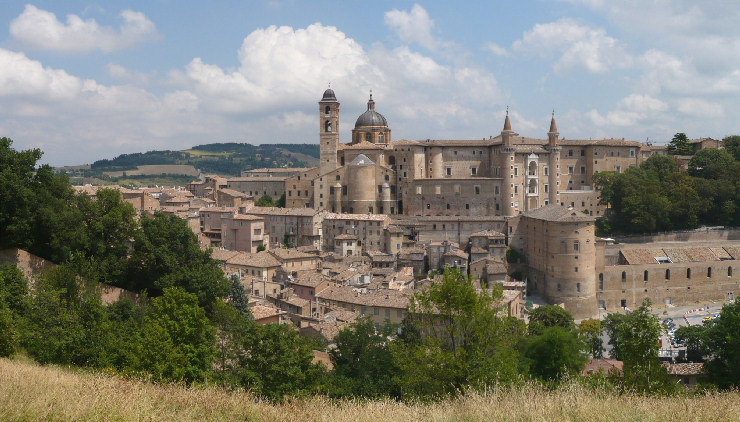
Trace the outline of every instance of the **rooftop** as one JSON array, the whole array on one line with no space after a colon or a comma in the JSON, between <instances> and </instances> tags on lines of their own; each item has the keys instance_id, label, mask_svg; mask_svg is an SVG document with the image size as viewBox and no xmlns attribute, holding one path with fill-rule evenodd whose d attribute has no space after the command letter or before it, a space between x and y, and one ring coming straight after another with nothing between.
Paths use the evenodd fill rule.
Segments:
<instances>
[{"instance_id":1,"label":"rooftop","mask_svg":"<svg viewBox=\"0 0 740 422\"><path fill-rule=\"evenodd\" d=\"M530 218L549 221L562 222L591 222L595 221L595 218L575 209L568 207L551 204L533 210L524 212L522 215Z\"/></svg>"},{"instance_id":2,"label":"rooftop","mask_svg":"<svg viewBox=\"0 0 740 422\"><path fill-rule=\"evenodd\" d=\"M358 289L348 286L337 286L327 288L318 293L317 297L322 299L354 304L361 306L386 307L393 308L404 309L409 305L409 300L406 294L396 290L385 289L369 290L365 293Z\"/></svg>"}]
</instances>

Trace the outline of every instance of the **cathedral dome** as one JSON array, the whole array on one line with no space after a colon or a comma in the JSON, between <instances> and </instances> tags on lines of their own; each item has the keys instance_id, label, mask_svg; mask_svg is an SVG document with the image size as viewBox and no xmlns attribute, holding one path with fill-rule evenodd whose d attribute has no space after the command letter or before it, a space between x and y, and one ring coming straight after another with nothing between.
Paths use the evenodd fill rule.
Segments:
<instances>
[{"instance_id":1,"label":"cathedral dome","mask_svg":"<svg viewBox=\"0 0 740 422\"><path fill-rule=\"evenodd\" d=\"M375 103L372 98L372 94L370 94L370 98L368 102L368 107L367 111L360 115L357 120L355 125L355 129L363 127L387 127L387 121L385 117L381 114L375 111Z\"/></svg>"}]
</instances>

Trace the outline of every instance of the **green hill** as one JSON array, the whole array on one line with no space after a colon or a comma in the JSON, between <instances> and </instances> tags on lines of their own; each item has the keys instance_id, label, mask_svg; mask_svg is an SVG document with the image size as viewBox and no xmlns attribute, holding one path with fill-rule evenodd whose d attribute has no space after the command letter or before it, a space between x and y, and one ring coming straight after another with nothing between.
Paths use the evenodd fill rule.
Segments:
<instances>
[{"instance_id":1,"label":"green hill","mask_svg":"<svg viewBox=\"0 0 740 422\"><path fill-rule=\"evenodd\" d=\"M297 167L312 167L318 165L319 149L317 144L270 144L254 145L246 143L214 143L212 144L198 145L186 150L178 151L165 150L140 153L122 154L114 158L98 160L89 166L66 167L60 170L66 171L75 183L112 183L137 185L166 184L185 184L199 172L229 176L238 176L244 170L260 168Z\"/></svg>"}]
</instances>

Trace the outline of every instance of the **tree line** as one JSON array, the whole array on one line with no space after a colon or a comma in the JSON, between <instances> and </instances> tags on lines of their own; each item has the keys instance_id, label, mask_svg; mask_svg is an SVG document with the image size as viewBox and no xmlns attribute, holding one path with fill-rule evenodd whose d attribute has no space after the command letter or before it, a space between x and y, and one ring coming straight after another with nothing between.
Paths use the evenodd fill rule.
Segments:
<instances>
[{"instance_id":1,"label":"tree line","mask_svg":"<svg viewBox=\"0 0 740 422\"><path fill-rule=\"evenodd\" d=\"M446 268L441 281L413 294L402 324L378 326L365 317L339 331L329 352L333 370L313 361L313 350L324 346L300 335L289 325L256 325L248 307L246 291L237 277L228 280L208 251L202 251L185 220L162 214L136 219L134 210L116 191L101 189L96 200L74 193L64 175L55 175L48 166L37 167L39 150L15 151L6 137L0 144L0 247L23 248L60 264L38 276L32 287L15 265L0 265L0 357L22 352L43 364L60 364L94 368L126 376L142 376L157 382L214 383L227 388L245 388L269 400L309 394L359 398L431 399L496 385L509 385L532 379L553 385L579 375L589 356L602 357L601 332L609 333L613 357L624 360L624 375L584 377L583 382L607 385L618 391L670 393L677 391L657 359L658 321L646 305L627 315L611 315L603 322L588 319L577 326L569 312L555 306L538 307L529 313L529 325L501 311L502 287L480 291L470 277ZM702 335L702 357L707 360L709 380L723 388L738 386L737 365L739 347L736 340L740 307L725 306L714 330ZM101 301L99 282L120 286L138 294L136 298L125 295L109 305Z\"/></svg>"},{"instance_id":2,"label":"tree line","mask_svg":"<svg viewBox=\"0 0 740 422\"><path fill-rule=\"evenodd\" d=\"M700 150L689 160L687 172L680 172L673 155L652 155L638 167L628 169L623 173L610 171L597 173L593 177L594 184L600 192L600 204L608 206L606 216L596 221L598 235L640 233L692 229L705 225L740 226L740 141L740 136L724 137L725 150L709 148ZM690 153L691 145L678 134L668 150L678 155Z\"/></svg>"}]
</instances>

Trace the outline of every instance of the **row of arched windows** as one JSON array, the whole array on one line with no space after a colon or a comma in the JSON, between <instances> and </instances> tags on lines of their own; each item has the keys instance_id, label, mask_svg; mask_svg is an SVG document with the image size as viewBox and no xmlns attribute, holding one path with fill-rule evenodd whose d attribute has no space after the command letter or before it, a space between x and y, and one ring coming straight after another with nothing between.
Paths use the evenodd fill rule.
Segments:
<instances>
[{"instance_id":1,"label":"row of arched windows","mask_svg":"<svg viewBox=\"0 0 740 422\"><path fill-rule=\"evenodd\" d=\"M643 277L643 281L649 281L649 271L644 269ZM706 275L708 279L712 277L712 267L707 267ZM690 280L692 273L691 268L686 268L686 278ZM627 275L624 270L621 275L621 279L624 284L627 280ZM670 269L665 269L665 280L670 280ZM733 273L733 269L730 265L727 269L727 276L731 277ZM599 282L603 284L603 273L599 273Z\"/></svg>"}]
</instances>

